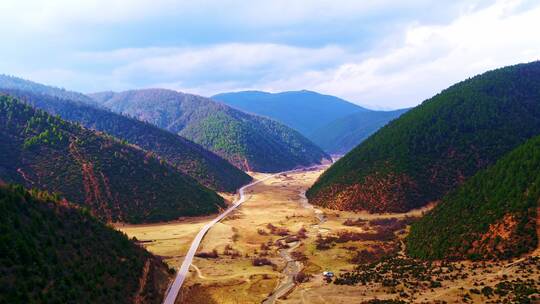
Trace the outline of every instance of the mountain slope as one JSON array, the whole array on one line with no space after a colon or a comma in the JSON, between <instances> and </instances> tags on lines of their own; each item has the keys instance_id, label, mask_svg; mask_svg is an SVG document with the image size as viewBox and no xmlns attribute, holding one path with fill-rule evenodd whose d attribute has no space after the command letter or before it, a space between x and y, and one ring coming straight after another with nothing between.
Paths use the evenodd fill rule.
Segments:
<instances>
[{"instance_id":1,"label":"mountain slope","mask_svg":"<svg viewBox=\"0 0 540 304\"><path fill-rule=\"evenodd\" d=\"M246 170L268 172L278 172L296 167L320 163L322 159L330 157L297 132L281 124L266 118L250 115L215 102L208 98L161 89L148 89L114 93L110 92L98 93L91 95L96 101L116 112L125 114L153 124L185 137L197 143L223 157L238 167Z\"/></svg>"},{"instance_id":2,"label":"mountain slope","mask_svg":"<svg viewBox=\"0 0 540 304\"><path fill-rule=\"evenodd\" d=\"M232 192L250 181L251 177L215 154L190 141L152 125L99 108L80 103L43 94L36 94L26 91L7 89L2 88L2 81L0 76L0 92L18 97L33 106L55 115L60 115L63 119L80 123L85 127L98 130L137 145L144 149L155 153L204 185L218 191ZM18 83L25 83L23 79Z\"/></svg>"},{"instance_id":3,"label":"mountain slope","mask_svg":"<svg viewBox=\"0 0 540 304\"><path fill-rule=\"evenodd\" d=\"M312 203L332 208L355 210L365 209L373 212L394 211L405 211L438 199L478 171L493 163L503 155L540 132L540 61L491 71L454 85L406 113L381 129L337 162L308 190L307 195Z\"/></svg>"},{"instance_id":4,"label":"mountain slope","mask_svg":"<svg viewBox=\"0 0 540 304\"><path fill-rule=\"evenodd\" d=\"M308 137L314 141L317 145L326 151L333 154L344 154L351 150L390 121L397 118L409 109L401 109L393 111L364 111L351 114L337 119L319 128L311 133Z\"/></svg>"},{"instance_id":5,"label":"mountain slope","mask_svg":"<svg viewBox=\"0 0 540 304\"><path fill-rule=\"evenodd\" d=\"M167 266L143 249L129 241L126 236L100 222L85 212L64 201L58 201L55 197L43 192L28 192L19 187L0 185L0 229L2 233L0 237L0 303L134 303L135 298L145 303L160 303L166 290L169 277Z\"/></svg>"},{"instance_id":6,"label":"mountain slope","mask_svg":"<svg viewBox=\"0 0 540 304\"><path fill-rule=\"evenodd\" d=\"M430 213L412 226L410 234L407 239L407 249L410 254L417 257L434 259L449 258L511 258L537 248L537 210L540 200L540 136L537 136L515 149L492 166L476 174L460 187L443 198L441 203Z\"/></svg>"},{"instance_id":7,"label":"mountain slope","mask_svg":"<svg viewBox=\"0 0 540 304\"><path fill-rule=\"evenodd\" d=\"M38 187L53 192L59 192L71 201L85 205L96 215L105 221L120 221L133 223L161 221L175 219L181 216L208 214L216 211L224 205L223 199L213 192L150 153L139 148L124 144L109 136L85 129L30 107L8 96L0 96L0 178L6 182L23 184L29 187Z\"/></svg>"},{"instance_id":8,"label":"mountain slope","mask_svg":"<svg viewBox=\"0 0 540 304\"><path fill-rule=\"evenodd\" d=\"M325 95L310 91L302 90L304 91L293 91L277 93L270 93L258 91L248 91L224 93L212 96L213 99L223 102L235 108L248 112L268 117L276 120L298 131L306 136L311 134L316 130L339 118L343 117L356 112L368 112L369 110L336 97L329 95Z\"/></svg>"}]
</instances>

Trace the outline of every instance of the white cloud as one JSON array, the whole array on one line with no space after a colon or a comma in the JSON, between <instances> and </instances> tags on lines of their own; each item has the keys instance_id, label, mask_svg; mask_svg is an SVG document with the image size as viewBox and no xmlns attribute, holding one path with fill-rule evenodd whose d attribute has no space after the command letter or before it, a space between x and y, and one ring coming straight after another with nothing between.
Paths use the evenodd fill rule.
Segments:
<instances>
[{"instance_id":1,"label":"white cloud","mask_svg":"<svg viewBox=\"0 0 540 304\"><path fill-rule=\"evenodd\" d=\"M174 17L181 23L185 20L178 16L206 16L211 23L214 18L223 18L221 24L235 23L236 28L254 28L262 33L264 28L299 26L319 22L333 26L348 24L346 20L377 13L417 8L417 15L445 15L440 10L436 12L425 8L437 6L460 12L451 22L427 22L421 18L408 18L399 30L377 37L379 43L369 50L357 45L319 43L314 46L289 45L285 42L243 41L210 42L205 44L167 47L148 45L144 47L121 48L100 52L79 51L59 53L58 57L65 58L65 65L50 67L43 64L33 68L19 64L22 76L60 86L87 91L110 89L120 90L141 87L167 87L207 95L229 90L258 89L273 91L309 89L335 95L372 107L394 108L415 105L455 82L496 67L540 59L540 40L536 39L536 31L540 26L540 6L536 1L500 0L481 6L485 1L461 1L456 4L434 4L429 0L399 1L346 1L332 2L320 0L287 1L283 0L250 2L230 0L215 1L127 0L68 1L8 0L0 2L0 16L6 24L18 24L17 29L11 32L8 27L0 28L0 33L13 33L26 30L35 34L41 31L55 32L76 31L80 24L99 25L105 24L122 25L144 19ZM16 65L17 61L10 61L10 66Z\"/></svg>"},{"instance_id":2,"label":"white cloud","mask_svg":"<svg viewBox=\"0 0 540 304\"><path fill-rule=\"evenodd\" d=\"M63 26L79 24L88 24L119 23L157 17L164 18L172 16L179 18L185 18L191 15L214 18L218 17L228 21L259 27L264 26L280 26L301 23L311 20L341 20L363 16L368 16L376 12L393 10L397 11L414 8L435 8L446 7L446 11L451 11L450 7L460 10L473 8L483 1L481 0L454 1L450 4L446 3L437 4L429 0L410 0L406 2L397 0L365 0L361 1L339 0L332 1L324 0L275 0L271 1L261 0L246 1L240 0L205 0L199 1L183 0L35 0L2 0L0 4L0 18L36 29L58 29Z\"/></svg>"},{"instance_id":3,"label":"white cloud","mask_svg":"<svg viewBox=\"0 0 540 304\"><path fill-rule=\"evenodd\" d=\"M224 87L220 85L210 85L204 83L213 82L233 83L270 81L280 77L284 74L297 74L307 69L318 68L326 68L337 65L344 60L352 59L351 55L341 48L334 46L328 46L314 49L267 43L263 44L230 43L196 48L162 48L128 49L115 50L110 52L84 53L78 55L79 60L87 61L96 64L115 65L111 71L111 76L124 81L136 83L143 82L156 85L166 83L182 83L188 86L195 87L197 83L201 86L210 87Z\"/></svg>"},{"instance_id":4,"label":"white cloud","mask_svg":"<svg viewBox=\"0 0 540 304\"><path fill-rule=\"evenodd\" d=\"M4 22L8 22L27 29L37 31L46 31L69 30L74 28L65 28L63 27L83 24L120 23L131 20L146 18L165 13L181 3L177 1L169 0L79 0L75 1L71 0L4 0L0 2L0 17Z\"/></svg>"},{"instance_id":5,"label":"white cloud","mask_svg":"<svg viewBox=\"0 0 540 304\"><path fill-rule=\"evenodd\" d=\"M388 51L376 50L367 58L358 62L345 63L336 68L322 71L313 71L294 76L288 79L281 79L267 85L272 90L290 89L294 86L304 86L308 88L344 97L368 106L377 107L383 105L390 108L415 105L437 93L441 90L458 81L493 68L540 59L540 40L534 38L540 26L540 5L521 11L522 1L499 1L484 9L460 17L446 26L413 25L405 31L403 45Z\"/></svg>"}]
</instances>

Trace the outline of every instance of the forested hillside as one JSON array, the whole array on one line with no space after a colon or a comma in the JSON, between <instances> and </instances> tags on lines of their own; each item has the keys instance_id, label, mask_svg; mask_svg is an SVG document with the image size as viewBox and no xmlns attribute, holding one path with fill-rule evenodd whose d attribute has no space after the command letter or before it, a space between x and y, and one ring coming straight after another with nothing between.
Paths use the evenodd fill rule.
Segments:
<instances>
[{"instance_id":1,"label":"forested hillside","mask_svg":"<svg viewBox=\"0 0 540 304\"><path fill-rule=\"evenodd\" d=\"M351 150L390 121L397 118L409 109L401 109L393 111L362 111L339 118L313 131L308 137L314 141L319 146L329 153L336 154L345 154Z\"/></svg>"},{"instance_id":2,"label":"forested hillside","mask_svg":"<svg viewBox=\"0 0 540 304\"><path fill-rule=\"evenodd\" d=\"M223 199L191 178L151 153L134 146L128 145L104 134L91 131L30 107L17 100L7 96L0 96L0 167L0 178L6 182L23 184L28 187L35 187L62 194L71 201L86 206L97 216L106 221L117 221L135 223L171 220L179 217L213 213L225 205Z\"/></svg>"},{"instance_id":3,"label":"forested hillside","mask_svg":"<svg viewBox=\"0 0 540 304\"><path fill-rule=\"evenodd\" d=\"M498 259L514 257L537 248L538 241L537 230L537 211L540 201L540 136L537 136L515 149L492 166L476 174L460 187L443 198L441 203L433 210L419 221L413 224L407 240L407 252L416 257L435 259L448 258Z\"/></svg>"},{"instance_id":4,"label":"forested hillside","mask_svg":"<svg viewBox=\"0 0 540 304\"><path fill-rule=\"evenodd\" d=\"M309 190L307 195L311 202L326 207L350 210L368 210L372 212L403 211L422 206L429 202L437 200L480 170L485 168L528 139L540 133L540 61L503 68L485 73L452 86L391 122L361 144L327 170Z\"/></svg>"},{"instance_id":5,"label":"forested hillside","mask_svg":"<svg viewBox=\"0 0 540 304\"><path fill-rule=\"evenodd\" d=\"M328 155L296 131L270 119L244 113L222 104L217 103L208 98L161 89L147 89L119 93L105 92L90 95L98 102L116 112L125 114L156 125L194 141L228 160L239 168L251 171L274 172L320 163L324 158L329 159Z\"/></svg>"},{"instance_id":6,"label":"forested hillside","mask_svg":"<svg viewBox=\"0 0 540 304\"><path fill-rule=\"evenodd\" d=\"M182 137L144 122L117 114L108 110L44 94L37 94L27 91L8 89L3 89L0 81L0 92L21 98L26 103L69 121L77 122L88 128L95 129L106 133L128 142L139 146L144 149L155 153L204 185L218 191L233 192L251 180L249 176L220 157L198 145ZM24 79L18 82L24 84Z\"/></svg>"},{"instance_id":7,"label":"forested hillside","mask_svg":"<svg viewBox=\"0 0 540 304\"><path fill-rule=\"evenodd\" d=\"M28 192L19 186L0 185L0 231L0 303L136 303L161 303L170 275L166 265L146 251L128 240L126 236L100 222L85 211L44 192L33 191Z\"/></svg>"}]
</instances>

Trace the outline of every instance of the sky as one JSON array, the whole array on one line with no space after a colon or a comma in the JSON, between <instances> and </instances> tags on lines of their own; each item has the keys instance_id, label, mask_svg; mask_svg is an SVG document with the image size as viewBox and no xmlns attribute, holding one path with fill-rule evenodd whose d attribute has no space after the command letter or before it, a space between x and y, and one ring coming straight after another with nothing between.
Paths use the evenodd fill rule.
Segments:
<instances>
[{"instance_id":1,"label":"sky","mask_svg":"<svg viewBox=\"0 0 540 304\"><path fill-rule=\"evenodd\" d=\"M392 0L271 0L266 1L206 0L76 0L1 0L0 5L0 35L4 38L0 53L0 74L7 74L86 93L100 91L160 87L207 96L229 91L256 90L275 92L306 89L333 95L373 109L393 109L414 106L455 83L491 69L540 59L540 1L518 0Z\"/></svg>"}]
</instances>

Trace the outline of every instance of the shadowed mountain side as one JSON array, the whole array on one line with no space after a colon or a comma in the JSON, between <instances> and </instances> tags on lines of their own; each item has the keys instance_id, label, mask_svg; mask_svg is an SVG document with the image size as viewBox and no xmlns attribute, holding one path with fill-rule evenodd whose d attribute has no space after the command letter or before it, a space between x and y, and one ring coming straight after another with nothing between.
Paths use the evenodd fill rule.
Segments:
<instances>
[{"instance_id":1,"label":"shadowed mountain side","mask_svg":"<svg viewBox=\"0 0 540 304\"><path fill-rule=\"evenodd\" d=\"M166 290L170 276L168 268L163 262L130 241L126 236L102 223L90 215L87 211L47 193L35 191L28 192L19 186L0 185L0 228L2 232L0 246L0 303L160 303Z\"/></svg>"}]
</instances>

